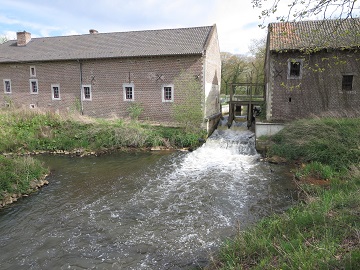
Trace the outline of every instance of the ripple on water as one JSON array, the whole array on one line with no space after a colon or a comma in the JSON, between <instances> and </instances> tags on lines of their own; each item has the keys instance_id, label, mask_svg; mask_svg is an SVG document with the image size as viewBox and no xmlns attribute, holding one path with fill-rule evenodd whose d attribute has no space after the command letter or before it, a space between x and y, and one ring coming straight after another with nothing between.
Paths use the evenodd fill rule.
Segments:
<instances>
[{"instance_id":1,"label":"ripple on water","mask_svg":"<svg viewBox=\"0 0 360 270\"><path fill-rule=\"evenodd\" d=\"M199 264L205 265L208 254L219 246L224 238L233 235L238 223L245 226L260 217L267 215L273 211L284 209L292 201L287 190L290 186L278 167L269 169L268 165L259 163L252 136L249 131L217 130L202 147L190 153L121 153L99 157L76 158L44 156L40 158L54 170L49 177L50 185L38 194L30 197L3 211L0 217L0 260L6 269L20 268L35 269L53 268L60 269L94 268L101 269L189 269Z\"/></svg>"}]
</instances>

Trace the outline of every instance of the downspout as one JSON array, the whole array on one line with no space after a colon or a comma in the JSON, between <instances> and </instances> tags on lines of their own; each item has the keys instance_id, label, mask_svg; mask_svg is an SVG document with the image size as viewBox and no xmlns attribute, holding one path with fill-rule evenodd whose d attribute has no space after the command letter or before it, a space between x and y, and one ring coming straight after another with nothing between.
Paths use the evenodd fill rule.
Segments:
<instances>
[{"instance_id":1,"label":"downspout","mask_svg":"<svg viewBox=\"0 0 360 270\"><path fill-rule=\"evenodd\" d=\"M83 78L82 63L80 60L77 60L79 64L80 76L80 106L81 104L80 110L80 114L83 115L83 101L82 94L83 96L82 90Z\"/></svg>"}]
</instances>

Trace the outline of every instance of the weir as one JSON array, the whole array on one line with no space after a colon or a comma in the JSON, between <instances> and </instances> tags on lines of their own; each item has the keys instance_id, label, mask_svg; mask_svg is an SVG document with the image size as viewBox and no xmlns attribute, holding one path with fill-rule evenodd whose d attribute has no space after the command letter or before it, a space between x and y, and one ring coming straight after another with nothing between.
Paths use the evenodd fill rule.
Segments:
<instances>
[{"instance_id":1,"label":"weir","mask_svg":"<svg viewBox=\"0 0 360 270\"><path fill-rule=\"evenodd\" d=\"M293 186L282 167L271 167L258 161L259 155L255 150L253 134L243 124L235 123L229 130L224 119L216 131L211 135L203 146L192 152L173 152L117 153L96 157L75 158L60 156L37 156L53 171L48 178L49 185L40 192L16 203L0 212L0 240L1 246L0 259L3 269L80 269L190 269L206 265L210 254L218 249L226 237L233 237L239 225L242 230L260 218L275 212L282 211L292 204L291 190Z\"/></svg>"}]
</instances>

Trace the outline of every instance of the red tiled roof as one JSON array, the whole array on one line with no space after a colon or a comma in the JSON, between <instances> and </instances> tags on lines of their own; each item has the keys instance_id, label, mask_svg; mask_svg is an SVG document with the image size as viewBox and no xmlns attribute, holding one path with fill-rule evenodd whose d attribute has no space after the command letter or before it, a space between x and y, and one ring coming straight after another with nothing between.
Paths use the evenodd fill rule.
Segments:
<instances>
[{"instance_id":1,"label":"red tiled roof","mask_svg":"<svg viewBox=\"0 0 360 270\"><path fill-rule=\"evenodd\" d=\"M269 24L268 30L270 38L270 45L269 49L272 51L291 50L318 49L327 49L349 48L360 47L360 18L354 19L333 20L313 21L287 22L273 23Z\"/></svg>"}]
</instances>

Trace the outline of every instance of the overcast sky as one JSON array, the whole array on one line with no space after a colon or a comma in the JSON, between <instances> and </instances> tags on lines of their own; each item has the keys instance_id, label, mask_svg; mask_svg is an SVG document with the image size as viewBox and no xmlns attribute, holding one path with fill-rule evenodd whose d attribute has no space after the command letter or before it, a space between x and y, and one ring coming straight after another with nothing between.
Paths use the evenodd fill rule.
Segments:
<instances>
[{"instance_id":1,"label":"overcast sky","mask_svg":"<svg viewBox=\"0 0 360 270\"><path fill-rule=\"evenodd\" d=\"M33 37L60 36L64 35L85 34L91 29L95 29L101 32L121 32L125 31L172 28L203 26L217 24L218 32L221 51L225 51L238 54L244 54L248 52L249 43L251 39L258 39L266 36L266 30L258 28L260 10L252 8L251 0L70 0L0 0L0 36L6 36L10 39L15 39L18 31L29 31Z\"/></svg>"}]
</instances>

